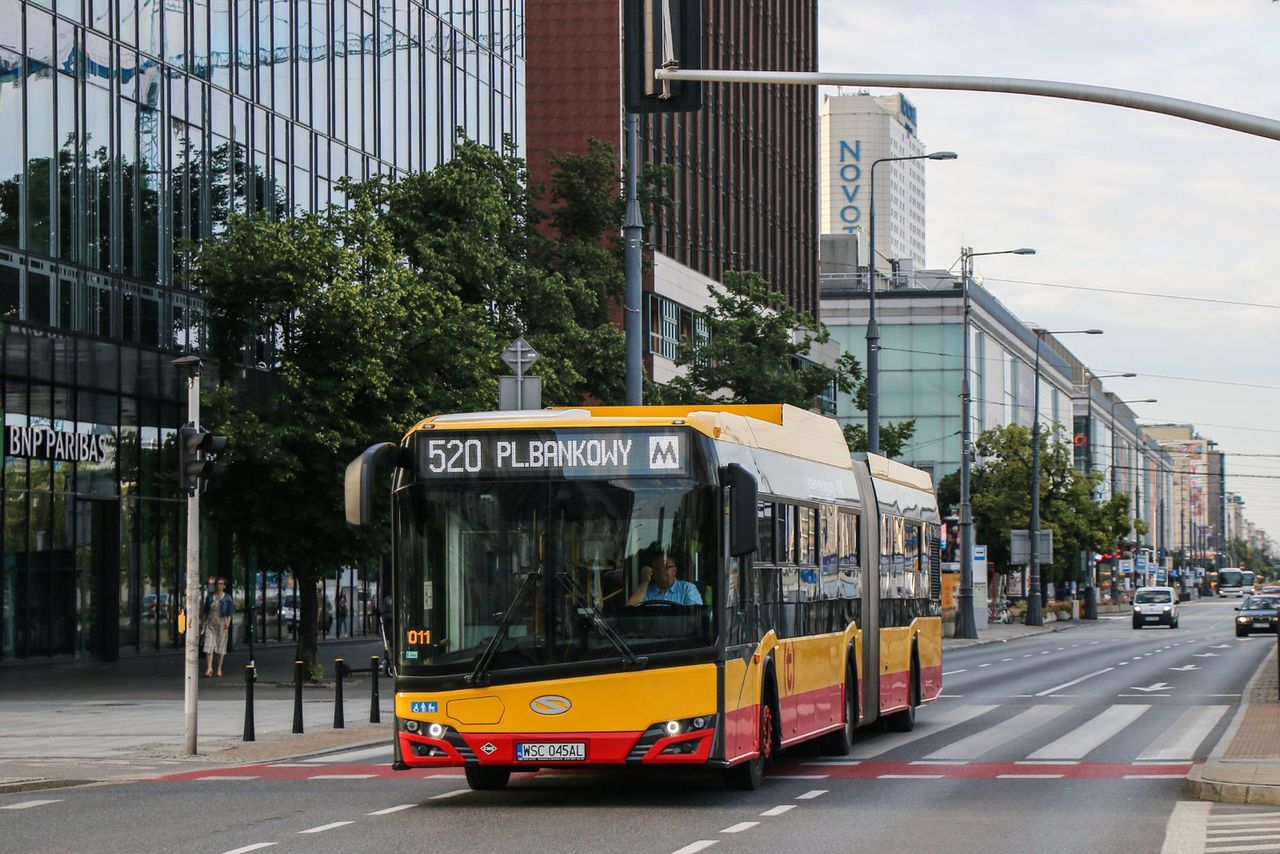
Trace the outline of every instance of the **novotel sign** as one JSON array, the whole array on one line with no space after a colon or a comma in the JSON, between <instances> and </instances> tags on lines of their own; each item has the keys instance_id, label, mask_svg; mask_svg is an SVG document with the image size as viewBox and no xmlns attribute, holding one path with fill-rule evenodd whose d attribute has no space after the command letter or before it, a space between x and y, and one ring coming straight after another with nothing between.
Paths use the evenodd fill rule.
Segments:
<instances>
[{"instance_id":1,"label":"novotel sign","mask_svg":"<svg viewBox=\"0 0 1280 854\"><path fill-rule=\"evenodd\" d=\"M860 165L861 157L861 139L851 143L845 140L838 140L839 153L837 168L837 185L841 194L838 203L842 203L838 216L844 231L851 233L858 231L862 213L859 198L861 187L862 170Z\"/></svg>"},{"instance_id":2,"label":"novotel sign","mask_svg":"<svg viewBox=\"0 0 1280 854\"><path fill-rule=\"evenodd\" d=\"M4 431L5 456L21 457L64 462L106 462L108 458L110 435L62 431L40 426L5 426Z\"/></svg>"}]
</instances>

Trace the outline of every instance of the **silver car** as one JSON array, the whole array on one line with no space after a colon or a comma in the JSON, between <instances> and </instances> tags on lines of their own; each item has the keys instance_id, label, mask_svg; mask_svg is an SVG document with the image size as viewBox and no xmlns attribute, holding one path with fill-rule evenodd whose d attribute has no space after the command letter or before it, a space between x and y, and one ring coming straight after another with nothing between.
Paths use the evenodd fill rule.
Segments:
<instances>
[{"instance_id":1,"label":"silver car","mask_svg":"<svg viewBox=\"0 0 1280 854\"><path fill-rule=\"evenodd\" d=\"M1172 587L1142 587L1136 591L1133 601L1132 626L1136 630L1148 625L1167 625L1171 628L1177 628L1179 614L1177 594Z\"/></svg>"}]
</instances>

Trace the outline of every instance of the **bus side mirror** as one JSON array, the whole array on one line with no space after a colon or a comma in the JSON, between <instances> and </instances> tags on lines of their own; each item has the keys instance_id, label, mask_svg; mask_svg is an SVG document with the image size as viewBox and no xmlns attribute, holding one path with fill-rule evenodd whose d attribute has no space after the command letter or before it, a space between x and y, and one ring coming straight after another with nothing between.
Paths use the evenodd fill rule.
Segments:
<instances>
[{"instance_id":1,"label":"bus side mirror","mask_svg":"<svg viewBox=\"0 0 1280 854\"><path fill-rule=\"evenodd\" d=\"M379 443L369 447L346 467L344 478L344 502L346 523L354 529L367 532L374 529L373 510L374 480L380 468L389 465L395 457L397 446L392 443Z\"/></svg>"},{"instance_id":2,"label":"bus side mirror","mask_svg":"<svg viewBox=\"0 0 1280 854\"><path fill-rule=\"evenodd\" d=\"M722 469L722 482L730 491L730 519L729 552L731 557L740 557L748 555L756 551L758 547L757 515L758 485L754 475L737 463L731 463Z\"/></svg>"}]
</instances>

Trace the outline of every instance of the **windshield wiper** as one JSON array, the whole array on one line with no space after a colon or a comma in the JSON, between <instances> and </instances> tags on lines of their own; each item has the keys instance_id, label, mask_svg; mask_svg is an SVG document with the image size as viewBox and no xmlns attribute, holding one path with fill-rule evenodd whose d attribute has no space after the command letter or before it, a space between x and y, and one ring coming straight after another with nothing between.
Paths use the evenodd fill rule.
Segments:
<instances>
[{"instance_id":1,"label":"windshield wiper","mask_svg":"<svg viewBox=\"0 0 1280 854\"><path fill-rule=\"evenodd\" d=\"M495 633L483 650L472 673L464 679L468 685L477 686L488 685L490 680L488 670L508 632L513 618L537 580L541 578L541 571L537 570L526 575L511 604L503 614Z\"/></svg>"},{"instance_id":2,"label":"windshield wiper","mask_svg":"<svg viewBox=\"0 0 1280 854\"><path fill-rule=\"evenodd\" d=\"M626 663L625 669L642 669L647 667L648 659L644 657L638 657L630 647L605 619L600 611L583 592L574 578L564 571L559 571L556 576L568 589L576 602L580 603L577 607L579 613L590 617L598 631L622 654Z\"/></svg>"}]
</instances>

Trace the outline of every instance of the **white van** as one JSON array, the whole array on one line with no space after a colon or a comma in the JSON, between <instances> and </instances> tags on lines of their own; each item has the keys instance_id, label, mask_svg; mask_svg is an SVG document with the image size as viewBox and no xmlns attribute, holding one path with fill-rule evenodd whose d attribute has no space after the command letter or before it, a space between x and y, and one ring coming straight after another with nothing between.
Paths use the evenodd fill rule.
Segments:
<instances>
[{"instance_id":1,"label":"white van","mask_svg":"<svg viewBox=\"0 0 1280 854\"><path fill-rule=\"evenodd\" d=\"M1173 629L1177 629L1179 613L1177 594L1172 587L1162 586L1141 587L1134 593L1133 604L1133 629L1138 630L1147 625L1167 625Z\"/></svg>"}]
</instances>

